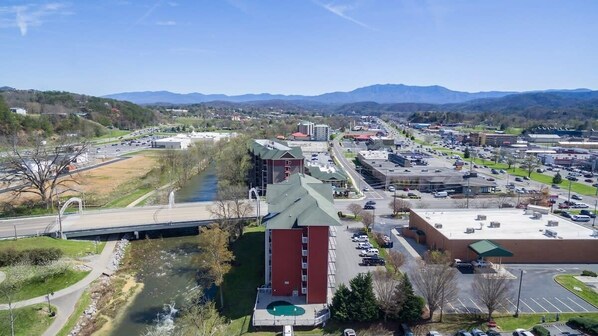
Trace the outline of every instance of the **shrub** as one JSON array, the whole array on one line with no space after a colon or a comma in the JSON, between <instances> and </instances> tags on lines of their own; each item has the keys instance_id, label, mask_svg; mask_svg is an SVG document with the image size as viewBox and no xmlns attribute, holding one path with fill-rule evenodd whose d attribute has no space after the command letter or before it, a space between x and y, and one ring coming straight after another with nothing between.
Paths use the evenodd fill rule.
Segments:
<instances>
[{"instance_id":1,"label":"shrub","mask_svg":"<svg viewBox=\"0 0 598 336\"><path fill-rule=\"evenodd\" d=\"M589 270L583 270L581 274L583 276L597 277L598 275L597 273Z\"/></svg>"},{"instance_id":2,"label":"shrub","mask_svg":"<svg viewBox=\"0 0 598 336\"><path fill-rule=\"evenodd\" d=\"M581 329L591 334L598 334L598 320L589 318L581 317L575 317L568 320L568 324L569 324L573 327Z\"/></svg>"},{"instance_id":3,"label":"shrub","mask_svg":"<svg viewBox=\"0 0 598 336\"><path fill-rule=\"evenodd\" d=\"M549 330L540 325L535 325L532 330L535 335L540 336L549 336L551 335Z\"/></svg>"},{"instance_id":4,"label":"shrub","mask_svg":"<svg viewBox=\"0 0 598 336\"><path fill-rule=\"evenodd\" d=\"M11 266L22 263L25 263L38 266L42 265L46 265L61 258L63 254L63 251L57 248L38 248L19 251L12 248L9 248L0 250L0 267Z\"/></svg>"}]
</instances>

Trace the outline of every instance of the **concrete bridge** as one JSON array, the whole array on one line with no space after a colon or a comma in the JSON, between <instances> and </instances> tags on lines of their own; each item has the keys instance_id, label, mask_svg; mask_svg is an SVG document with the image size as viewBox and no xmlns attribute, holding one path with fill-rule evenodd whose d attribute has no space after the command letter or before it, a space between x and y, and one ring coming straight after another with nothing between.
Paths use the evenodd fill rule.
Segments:
<instances>
[{"instance_id":1,"label":"concrete bridge","mask_svg":"<svg viewBox=\"0 0 598 336\"><path fill-rule=\"evenodd\" d=\"M194 203L182 203L169 205L97 210L84 210L80 208L80 212L69 214L64 214L64 207L61 211L61 215L33 217L28 217L0 220L0 238L42 235L57 235L61 222L63 234L66 238L91 236L115 233L138 232L153 230L192 227L209 224L216 218L210 213L209 208L215 202L196 202ZM267 214L267 205L264 201L258 205L260 215ZM252 203L254 210L248 218L254 218L258 215L258 208L254 199Z\"/></svg>"}]
</instances>

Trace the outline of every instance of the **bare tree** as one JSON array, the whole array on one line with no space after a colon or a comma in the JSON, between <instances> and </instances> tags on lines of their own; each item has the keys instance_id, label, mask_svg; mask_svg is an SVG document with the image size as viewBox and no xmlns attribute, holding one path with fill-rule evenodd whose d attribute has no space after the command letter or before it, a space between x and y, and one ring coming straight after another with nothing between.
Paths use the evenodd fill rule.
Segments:
<instances>
[{"instance_id":1,"label":"bare tree","mask_svg":"<svg viewBox=\"0 0 598 336\"><path fill-rule=\"evenodd\" d=\"M540 160L534 155L529 154L527 155L526 155L521 163L520 167L526 170L527 172L527 176L530 177L532 172L538 167L541 165Z\"/></svg>"},{"instance_id":2,"label":"bare tree","mask_svg":"<svg viewBox=\"0 0 598 336\"><path fill-rule=\"evenodd\" d=\"M377 268L372 274L372 280L373 288L376 294L378 305L384 314L384 320L386 321L388 314L390 314L396 306L395 297L395 289L399 282L396 276L385 268Z\"/></svg>"},{"instance_id":3,"label":"bare tree","mask_svg":"<svg viewBox=\"0 0 598 336\"><path fill-rule=\"evenodd\" d=\"M373 214L369 211L362 210L360 214L361 216L361 221L363 224L366 230L366 232L369 232L371 227L374 223L374 221L375 219Z\"/></svg>"},{"instance_id":4,"label":"bare tree","mask_svg":"<svg viewBox=\"0 0 598 336\"><path fill-rule=\"evenodd\" d=\"M224 184L219 186L219 190L215 201L209 208L210 213L214 216L222 227L231 233L231 238L240 237L243 233L244 223L243 219L249 216L253 210L253 206L247 198L248 192L247 186Z\"/></svg>"},{"instance_id":5,"label":"bare tree","mask_svg":"<svg viewBox=\"0 0 598 336\"><path fill-rule=\"evenodd\" d=\"M408 212L412 206L411 203L403 199L399 199L395 197L394 199L389 202L389 206L392 210L394 215L398 214L400 212Z\"/></svg>"},{"instance_id":6,"label":"bare tree","mask_svg":"<svg viewBox=\"0 0 598 336\"><path fill-rule=\"evenodd\" d=\"M440 308L441 312L440 320L442 323L442 309L446 303L456 298L458 293L457 282L457 272L454 268L444 264L429 264L422 262L411 274L410 278L422 295L426 301L430 311L429 319L431 320L435 311Z\"/></svg>"},{"instance_id":7,"label":"bare tree","mask_svg":"<svg viewBox=\"0 0 598 336\"><path fill-rule=\"evenodd\" d=\"M492 313L498 309L501 305L504 306L508 305L509 301L508 301L512 296L512 280L501 274L483 274L479 273L474 276L474 280L472 286L474 294L486 307L488 310L488 319L492 319Z\"/></svg>"},{"instance_id":8,"label":"bare tree","mask_svg":"<svg viewBox=\"0 0 598 336\"><path fill-rule=\"evenodd\" d=\"M16 332L15 327L15 322L16 318L13 304L16 302L16 296L26 282L26 280L31 278L35 275L35 271L32 266L24 264L20 264L4 268L5 278L0 284L0 294L8 305L9 317L11 332L11 336L14 336Z\"/></svg>"},{"instance_id":9,"label":"bare tree","mask_svg":"<svg viewBox=\"0 0 598 336\"><path fill-rule=\"evenodd\" d=\"M506 158L506 162L508 166L507 170L508 169L511 169L512 166L517 163L517 158L511 155L508 155Z\"/></svg>"},{"instance_id":10,"label":"bare tree","mask_svg":"<svg viewBox=\"0 0 598 336\"><path fill-rule=\"evenodd\" d=\"M51 207L54 197L73 190L72 187L80 183L78 174L72 172L74 167L73 163L87 155L88 146L87 142L68 142L65 138L51 144L38 137L32 139L26 148L14 137L9 149L3 158L4 166L13 173L5 175L4 182L13 187L13 194L17 197L26 194L33 194L38 196L41 202L45 204L47 209Z\"/></svg>"},{"instance_id":11,"label":"bare tree","mask_svg":"<svg viewBox=\"0 0 598 336\"><path fill-rule=\"evenodd\" d=\"M353 217L357 217L362 210L362 206L360 204L354 203L352 203L348 205L347 210L353 214L355 216Z\"/></svg>"},{"instance_id":12,"label":"bare tree","mask_svg":"<svg viewBox=\"0 0 598 336\"><path fill-rule=\"evenodd\" d=\"M393 250L389 250L388 252L388 256L386 262L392 269L394 273L395 277L396 276L400 273L400 269L405 263L406 259L405 255L397 251Z\"/></svg>"},{"instance_id":13,"label":"bare tree","mask_svg":"<svg viewBox=\"0 0 598 336\"><path fill-rule=\"evenodd\" d=\"M453 202L455 208L467 208L467 200L465 199L454 199Z\"/></svg>"},{"instance_id":14,"label":"bare tree","mask_svg":"<svg viewBox=\"0 0 598 336\"><path fill-rule=\"evenodd\" d=\"M212 301L208 301L206 302L194 303L185 309L183 311L180 317L177 321L178 329L181 336L225 336L231 334L230 326L227 322L225 318L221 316Z\"/></svg>"}]
</instances>

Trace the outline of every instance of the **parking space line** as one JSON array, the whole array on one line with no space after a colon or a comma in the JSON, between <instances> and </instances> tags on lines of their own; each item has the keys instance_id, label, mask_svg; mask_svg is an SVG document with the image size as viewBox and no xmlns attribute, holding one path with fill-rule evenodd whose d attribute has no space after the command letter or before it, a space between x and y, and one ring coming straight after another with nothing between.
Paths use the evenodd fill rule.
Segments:
<instances>
[{"instance_id":1,"label":"parking space line","mask_svg":"<svg viewBox=\"0 0 598 336\"><path fill-rule=\"evenodd\" d=\"M450 306L453 311L453 312L460 313L460 310L458 309L449 302L447 304Z\"/></svg>"},{"instance_id":2,"label":"parking space line","mask_svg":"<svg viewBox=\"0 0 598 336\"><path fill-rule=\"evenodd\" d=\"M474 299L469 298L470 300L476 307L480 312L484 312L483 311L473 300Z\"/></svg>"},{"instance_id":3,"label":"parking space line","mask_svg":"<svg viewBox=\"0 0 598 336\"><path fill-rule=\"evenodd\" d=\"M581 308L585 311L588 312L588 310L584 307L580 305L580 304L573 300L569 297L568 298L569 300Z\"/></svg>"},{"instance_id":4,"label":"parking space line","mask_svg":"<svg viewBox=\"0 0 598 336\"><path fill-rule=\"evenodd\" d=\"M524 305L528 307L529 310L533 313L537 312L529 306L523 299L520 299L520 302L524 304Z\"/></svg>"},{"instance_id":5,"label":"parking space line","mask_svg":"<svg viewBox=\"0 0 598 336\"><path fill-rule=\"evenodd\" d=\"M467 313L471 313L471 311L466 307L462 301L458 298L457 300L458 300L465 309Z\"/></svg>"},{"instance_id":6,"label":"parking space line","mask_svg":"<svg viewBox=\"0 0 598 336\"><path fill-rule=\"evenodd\" d=\"M532 298L529 298L534 302L546 312L550 312L540 304L538 302Z\"/></svg>"},{"instance_id":7,"label":"parking space line","mask_svg":"<svg viewBox=\"0 0 598 336\"><path fill-rule=\"evenodd\" d=\"M512 305L514 309L517 309L517 305L512 302L511 301L511 300L507 298L507 301Z\"/></svg>"},{"instance_id":8,"label":"parking space line","mask_svg":"<svg viewBox=\"0 0 598 336\"><path fill-rule=\"evenodd\" d=\"M505 313L509 313L509 311L505 305L501 303L500 304L500 305L503 309Z\"/></svg>"},{"instance_id":9,"label":"parking space line","mask_svg":"<svg viewBox=\"0 0 598 336\"><path fill-rule=\"evenodd\" d=\"M562 312L561 310L545 298L542 298L542 299L554 307L554 308L558 310L558 312Z\"/></svg>"},{"instance_id":10,"label":"parking space line","mask_svg":"<svg viewBox=\"0 0 598 336\"><path fill-rule=\"evenodd\" d=\"M571 311L574 312L574 309L573 309L558 298L556 296L555 299L561 303Z\"/></svg>"}]
</instances>

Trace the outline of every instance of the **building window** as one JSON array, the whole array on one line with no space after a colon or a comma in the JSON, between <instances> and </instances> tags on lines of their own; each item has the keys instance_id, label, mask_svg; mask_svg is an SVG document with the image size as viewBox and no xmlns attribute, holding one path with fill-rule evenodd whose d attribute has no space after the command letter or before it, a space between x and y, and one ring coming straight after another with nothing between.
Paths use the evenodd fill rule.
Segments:
<instances>
[{"instance_id":1,"label":"building window","mask_svg":"<svg viewBox=\"0 0 598 336\"><path fill-rule=\"evenodd\" d=\"M290 166L291 165L291 161L290 160L286 160L286 163L284 163L288 166Z\"/></svg>"}]
</instances>

